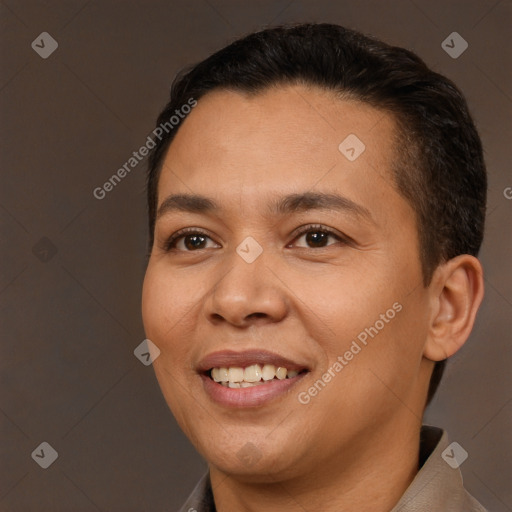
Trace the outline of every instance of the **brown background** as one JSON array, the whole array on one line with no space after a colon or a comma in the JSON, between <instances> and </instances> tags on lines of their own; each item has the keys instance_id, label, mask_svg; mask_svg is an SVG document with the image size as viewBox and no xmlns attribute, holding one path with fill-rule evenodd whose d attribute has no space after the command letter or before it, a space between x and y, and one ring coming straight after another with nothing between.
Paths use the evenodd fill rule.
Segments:
<instances>
[{"instance_id":1,"label":"brown background","mask_svg":"<svg viewBox=\"0 0 512 512\"><path fill-rule=\"evenodd\" d=\"M92 189L103 184L145 141L166 98L172 78L180 67L199 60L236 37L267 24L295 21L329 21L355 28L416 51L435 69L453 79L466 94L485 144L490 181L487 233L481 256L486 270L486 298L473 333L465 348L453 359L438 395L427 414L427 421L445 428L470 454L462 469L467 489L493 512L512 511L510 457L511 369L511 202L503 193L512 183L510 164L512 134L511 39L511 1L312 1L296 0L245 2L232 0L148 1L1 1L0 6L2 39L0 93L2 151L0 215L2 239L1 247L0 302L2 326L0 401L1 407L0 511L172 511L178 508L206 467L177 427L164 402L150 366L145 368L132 353L144 337L140 316L140 291L145 262L146 229L143 162L101 201L93 197ZM48 441L60 455L51 467L43 471L30 456L42 441ZM469 42L469 49L457 59L450 58L441 47L441 42L455 30ZM50 33L60 46L48 59L42 59L30 45L43 30Z\"/></svg>"}]
</instances>

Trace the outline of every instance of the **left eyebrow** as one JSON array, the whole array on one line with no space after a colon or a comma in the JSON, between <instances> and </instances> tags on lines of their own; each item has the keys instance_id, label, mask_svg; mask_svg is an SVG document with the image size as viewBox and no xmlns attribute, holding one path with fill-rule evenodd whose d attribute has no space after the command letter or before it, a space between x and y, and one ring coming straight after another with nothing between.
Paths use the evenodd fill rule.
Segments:
<instances>
[{"instance_id":1,"label":"left eyebrow","mask_svg":"<svg viewBox=\"0 0 512 512\"><path fill-rule=\"evenodd\" d=\"M273 202L269 206L270 213L284 215L297 212L302 212L310 210L333 210L347 213L357 217L366 219L374 223L371 213L367 208L343 196L330 193L323 193L307 192L305 193L288 195Z\"/></svg>"},{"instance_id":2,"label":"left eyebrow","mask_svg":"<svg viewBox=\"0 0 512 512\"><path fill-rule=\"evenodd\" d=\"M344 196L330 193L304 192L306 193L291 194L277 199L270 202L268 206L268 210L271 215L287 215L298 212L304 212L310 210L333 210L343 212L375 223L369 210L365 207ZM157 214L157 219L169 212L177 211L193 213L207 213L220 211L221 207L212 199L196 194L177 194L166 197L158 209Z\"/></svg>"}]
</instances>

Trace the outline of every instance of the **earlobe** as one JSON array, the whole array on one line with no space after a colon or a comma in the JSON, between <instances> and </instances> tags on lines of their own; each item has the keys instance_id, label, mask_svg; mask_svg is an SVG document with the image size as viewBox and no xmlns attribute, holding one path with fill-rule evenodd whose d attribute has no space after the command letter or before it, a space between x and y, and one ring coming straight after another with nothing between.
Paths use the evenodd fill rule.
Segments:
<instances>
[{"instance_id":1,"label":"earlobe","mask_svg":"<svg viewBox=\"0 0 512 512\"><path fill-rule=\"evenodd\" d=\"M461 348L468 338L473 327L476 315L484 294L483 271L480 262L476 257L469 255L460 255L440 265L434 273L430 286L432 311L427 341L425 347L424 356L433 361L440 361L453 355Z\"/></svg>"}]
</instances>

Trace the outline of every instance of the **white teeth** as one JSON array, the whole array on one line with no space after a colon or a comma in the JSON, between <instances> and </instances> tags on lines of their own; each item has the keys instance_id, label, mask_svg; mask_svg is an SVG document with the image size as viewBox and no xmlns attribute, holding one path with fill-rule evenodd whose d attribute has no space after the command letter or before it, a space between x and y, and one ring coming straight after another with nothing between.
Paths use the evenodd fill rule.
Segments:
<instances>
[{"instance_id":1,"label":"white teeth","mask_svg":"<svg viewBox=\"0 0 512 512\"><path fill-rule=\"evenodd\" d=\"M243 381L240 383L240 387L243 388L257 386L265 384L261 381L255 382L249 382Z\"/></svg>"},{"instance_id":2,"label":"white teeth","mask_svg":"<svg viewBox=\"0 0 512 512\"><path fill-rule=\"evenodd\" d=\"M228 381L231 383L238 383L244 380L244 369L240 367L230 367L228 370Z\"/></svg>"},{"instance_id":3,"label":"white teeth","mask_svg":"<svg viewBox=\"0 0 512 512\"><path fill-rule=\"evenodd\" d=\"M228 368L224 367L222 367L218 369L219 371L219 377L221 382L225 382L229 381L228 372Z\"/></svg>"},{"instance_id":4,"label":"white teeth","mask_svg":"<svg viewBox=\"0 0 512 512\"><path fill-rule=\"evenodd\" d=\"M283 367L278 367L276 370L276 375L278 379L282 380L286 378L287 373L287 369Z\"/></svg>"},{"instance_id":5,"label":"white teeth","mask_svg":"<svg viewBox=\"0 0 512 512\"><path fill-rule=\"evenodd\" d=\"M245 368L244 373L243 380L244 380L251 383L253 382L257 382L261 380L262 373L262 369L260 365L256 364L250 366Z\"/></svg>"},{"instance_id":6,"label":"white teeth","mask_svg":"<svg viewBox=\"0 0 512 512\"><path fill-rule=\"evenodd\" d=\"M276 378L279 380L290 379L295 377L299 374L299 370L288 370L284 367L277 367L271 364L266 364L262 366L258 364L254 364L245 368L239 367L225 367L213 368L210 373L211 378L216 382L231 388L244 388L256 385L261 385Z\"/></svg>"},{"instance_id":7,"label":"white teeth","mask_svg":"<svg viewBox=\"0 0 512 512\"><path fill-rule=\"evenodd\" d=\"M264 381L266 381L274 379L275 375L275 366L270 364L267 364L263 366L262 371L262 377Z\"/></svg>"}]
</instances>

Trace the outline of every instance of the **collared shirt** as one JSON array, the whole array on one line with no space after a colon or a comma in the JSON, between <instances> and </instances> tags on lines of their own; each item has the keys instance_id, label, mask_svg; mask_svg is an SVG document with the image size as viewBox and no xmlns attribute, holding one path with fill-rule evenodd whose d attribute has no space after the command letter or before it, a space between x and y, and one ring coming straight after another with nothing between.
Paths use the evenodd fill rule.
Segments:
<instances>
[{"instance_id":1,"label":"collared shirt","mask_svg":"<svg viewBox=\"0 0 512 512\"><path fill-rule=\"evenodd\" d=\"M487 512L485 508L480 504L464 489L461 472L456 463L456 455L451 448L442 456L444 451L449 447L447 432L435 427L423 426L420 435L420 469L415 477L399 501L390 512ZM208 472L201 479L188 499L179 512L216 512L209 476ZM451 461L451 466L447 461Z\"/></svg>"}]
</instances>

